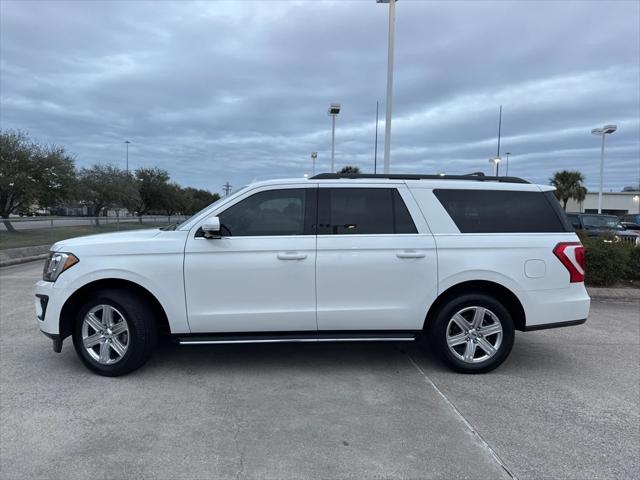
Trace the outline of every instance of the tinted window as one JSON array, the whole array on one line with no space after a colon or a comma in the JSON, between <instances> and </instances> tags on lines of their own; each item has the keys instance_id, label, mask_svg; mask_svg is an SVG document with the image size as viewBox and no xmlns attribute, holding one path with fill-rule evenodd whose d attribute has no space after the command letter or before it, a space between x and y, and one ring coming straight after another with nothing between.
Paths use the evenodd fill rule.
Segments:
<instances>
[{"instance_id":1,"label":"tinted window","mask_svg":"<svg viewBox=\"0 0 640 480\"><path fill-rule=\"evenodd\" d=\"M318 234L375 234L418 233L415 225L397 189L385 188L320 188Z\"/></svg>"},{"instance_id":2,"label":"tinted window","mask_svg":"<svg viewBox=\"0 0 640 480\"><path fill-rule=\"evenodd\" d=\"M579 216L574 214L568 214L567 217L569 221L573 228L577 230L581 229L580 220L579 221Z\"/></svg>"},{"instance_id":3,"label":"tinted window","mask_svg":"<svg viewBox=\"0 0 640 480\"><path fill-rule=\"evenodd\" d=\"M307 205L307 189L283 189L259 192L230 207L219 215L221 226L221 232L223 236L262 236L285 235L301 235L305 233L305 212Z\"/></svg>"},{"instance_id":4,"label":"tinted window","mask_svg":"<svg viewBox=\"0 0 640 480\"><path fill-rule=\"evenodd\" d=\"M614 216L592 215L582 215L582 222L585 229L617 229L619 221L618 217Z\"/></svg>"},{"instance_id":5,"label":"tinted window","mask_svg":"<svg viewBox=\"0 0 640 480\"><path fill-rule=\"evenodd\" d=\"M557 200L541 192L481 190L463 190L435 189L434 193L462 233L499 233L558 232L573 231L568 223L565 216L558 211Z\"/></svg>"}]
</instances>

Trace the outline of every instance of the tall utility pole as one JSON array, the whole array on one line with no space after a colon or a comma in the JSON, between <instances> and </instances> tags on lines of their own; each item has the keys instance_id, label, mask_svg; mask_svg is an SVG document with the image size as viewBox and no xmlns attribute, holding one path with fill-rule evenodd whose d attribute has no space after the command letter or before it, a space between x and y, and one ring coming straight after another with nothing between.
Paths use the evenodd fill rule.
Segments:
<instances>
[{"instance_id":1,"label":"tall utility pole","mask_svg":"<svg viewBox=\"0 0 640 480\"><path fill-rule=\"evenodd\" d=\"M315 165L317 157L317 152L313 152L311 153L312 165L312 171L314 177L315 175Z\"/></svg>"},{"instance_id":2,"label":"tall utility pole","mask_svg":"<svg viewBox=\"0 0 640 480\"><path fill-rule=\"evenodd\" d=\"M394 50L395 34L395 6L396 0L376 0L377 3L389 3L388 50L387 80L386 103L385 138L384 163L384 173L388 175L390 168L390 151L391 129L392 101L393 77Z\"/></svg>"},{"instance_id":3,"label":"tall utility pole","mask_svg":"<svg viewBox=\"0 0 640 480\"><path fill-rule=\"evenodd\" d=\"M126 146L126 171L128 175L129 169L129 157L128 152L130 141L126 140L124 142Z\"/></svg>"},{"instance_id":4,"label":"tall utility pole","mask_svg":"<svg viewBox=\"0 0 640 480\"><path fill-rule=\"evenodd\" d=\"M505 175L508 176L509 174L509 157L511 154L511 152L507 152L505 153L506 157L506 171Z\"/></svg>"},{"instance_id":5,"label":"tall utility pole","mask_svg":"<svg viewBox=\"0 0 640 480\"><path fill-rule=\"evenodd\" d=\"M232 185L227 181L223 186L224 196L228 196L231 192Z\"/></svg>"},{"instance_id":6,"label":"tall utility pole","mask_svg":"<svg viewBox=\"0 0 640 480\"><path fill-rule=\"evenodd\" d=\"M335 143L335 121L336 117L340 112L342 106L338 103L331 103L328 111L328 115L332 117L332 132L331 155L331 172L334 173L334 165Z\"/></svg>"},{"instance_id":7,"label":"tall utility pole","mask_svg":"<svg viewBox=\"0 0 640 480\"><path fill-rule=\"evenodd\" d=\"M592 129L591 133L595 135L599 135L602 137L601 148L600 171L599 193L598 196L598 214L602 214L602 203L603 181L604 152L605 146L605 139L606 135L614 133L617 129L617 125L606 125L601 128Z\"/></svg>"},{"instance_id":8,"label":"tall utility pole","mask_svg":"<svg viewBox=\"0 0 640 480\"><path fill-rule=\"evenodd\" d=\"M379 107L379 101L376 101L376 115L375 134L375 138L374 159L374 174L378 173L377 172L377 155L378 133L378 129Z\"/></svg>"},{"instance_id":9,"label":"tall utility pole","mask_svg":"<svg viewBox=\"0 0 640 480\"><path fill-rule=\"evenodd\" d=\"M500 151L501 131L501 127L502 109L502 105L500 105L499 112L499 123L498 134L497 153L497 158L500 158Z\"/></svg>"}]
</instances>

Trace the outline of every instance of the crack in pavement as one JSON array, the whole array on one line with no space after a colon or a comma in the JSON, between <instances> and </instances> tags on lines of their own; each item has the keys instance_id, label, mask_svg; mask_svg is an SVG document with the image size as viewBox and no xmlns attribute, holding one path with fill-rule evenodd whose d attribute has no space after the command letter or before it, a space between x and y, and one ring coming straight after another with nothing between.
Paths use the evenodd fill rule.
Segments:
<instances>
[{"instance_id":1,"label":"crack in pavement","mask_svg":"<svg viewBox=\"0 0 640 480\"><path fill-rule=\"evenodd\" d=\"M408 352L406 355L411 363L423 377L426 381L437 393L453 411L479 442L481 446L489 455L505 472L509 477L515 480L518 480L515 474L506 464L482 436L453 403L446 396L420 366L414 360Z\"/></svg>"}]
</instances>

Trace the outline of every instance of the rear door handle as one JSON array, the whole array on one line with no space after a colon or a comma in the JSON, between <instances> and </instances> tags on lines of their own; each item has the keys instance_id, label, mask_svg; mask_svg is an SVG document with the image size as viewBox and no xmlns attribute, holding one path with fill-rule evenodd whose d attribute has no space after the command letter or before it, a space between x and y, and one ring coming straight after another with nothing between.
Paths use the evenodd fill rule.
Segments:
<instances>
[{"instance_id":1,"label":"rear door handle","mask_svg":"<svg viewBox=\"0 0 640 480\"><path fill-rule=\"evenodd\" d=\"M293 252L281 252L277 254L277 258L281 260L302 260L307 258L307 254L303 253Z\"/></svg>"},{"instance_id":2,"label":"rear door handle","mask_svg":"<svg viewBox=\"0 0 640 480\"><path fill-rule=\"evenodd\" d=\"M403 259L410 258L423 258L427 255L426 254L425 252L414 251L404 250L406 251L402 251L396 252L396 256Z\"/></svg>"}]
</instances>

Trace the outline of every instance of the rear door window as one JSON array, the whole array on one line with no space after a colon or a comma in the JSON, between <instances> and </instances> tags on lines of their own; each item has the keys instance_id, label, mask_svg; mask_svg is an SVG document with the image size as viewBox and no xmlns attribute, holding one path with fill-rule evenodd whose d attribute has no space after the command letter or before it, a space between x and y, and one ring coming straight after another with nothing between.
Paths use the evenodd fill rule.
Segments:
<instances>
[{"instance_id":1,"label":"rear door window","mask_svg":"<svg viewBox=\"0 0 640 480\"><path fill-rule=\"evenodd\" d=\"M409 212L397 189L393 188L320 188L319 192L318 225L318 234L322 235L355 234L390 234L417 233L417 230Z\"/></svg>"},{"instance_id":2,"label":"rear door window","mask_svg":"<svg viewBox=\"0 0 640 480\"><path fill-rule=\"evenodd\" d=\"M548 233L573 231L564 213L551 192L510 191L500 190L473 190L435 189L434 193L456 225L461 233L523 233L544 232Z\"/></svg>"}]
</instances>

